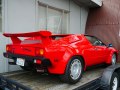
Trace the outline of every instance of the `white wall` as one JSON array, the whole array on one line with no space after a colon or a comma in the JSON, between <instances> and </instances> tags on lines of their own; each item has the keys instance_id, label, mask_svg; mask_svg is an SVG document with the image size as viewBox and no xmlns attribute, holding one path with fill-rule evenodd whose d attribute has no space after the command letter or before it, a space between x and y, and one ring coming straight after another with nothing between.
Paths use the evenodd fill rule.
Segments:
<instances>
[{"instance_id":1,"label":"white wall","mask_svg":"<svg viewBox=\"0 0 120 90\"><path fill-rule=\"evenodd\" d=\"M81 21L79 22L81 22L80 27L80 31L83 35L85 32L86 23L87 19L89 10L88 8L81 7L81 16L80 14Z\"/></svg>"},{"instance_id":2,"label":"white wall","mask_svg":"<svg viewBox=\"0 0 120 90\"><path fill-rule=\"evenodd\" d=\"M38 1L48 4L57 8L58 8L70 11L69 33L84 33L85 29L86 19L87 21L88 10L84 8L80 7L71 0L69 3L69 0L2 0L5 1L5 5L4 9L6 13L5 14L5 20L4 20L5 22L3 26L5 27L4 30L6 32L14 33L17 32L24 32L37 31L35 30L39 27L37 27L37 8L38 6L37 1ZM9 65L8 67L9 69L7 70L11 71L19 69L21 69L17 66L13 66ZM4 42L4 37L2 42L3 44ZM0 56L3 57L1 54ZM9 40L8 44L10 42ZM5 45L6 44L2 45L5 46ZM2 52L4 51L3 49ZM1 65L0 67L1 69Z\"/></svg>"},{"instance_id":3,"label":"white wall","mask_svg":"<svg viewBox=\"0 0 120 90\"><path fill-rule=\"evenodd\" d=\"M8 15L7 20L7 24L8 22L7 28L8 26L7 32L24 32L35 31L37 27L37 6L36 2L38 1L43 3L48 4L51 6L66 10L70 11L70 28L69 33L84 33L85 27L86 22L88 13L88 9L81 7L80 7L71 0L70 1L69 3L69 0L7 0L8 1L7 8L8 8L7 12L8 10L7 17Z\"/></svg>"},{"instance_id":4,"label":"white wall","mask_svg":"<svg viewBox=\"0 0 120 90\"><path fill-rule=\"evenodd\" d=\"M77 5L71 0L37 0L43 3L48 4L55 7L70 11L70 16L69 29L68 33L72 33L76 34L80 33L84 33L85 31L86 22L88 14L88 9L83 7L81 7Z\"/></svg>"},{"instance_id":5,"label":"white wall","mask_svg":"<svg viewBox=\"0 0 120 90\"><path fill-rule=\"evenodd\" d=\"M8 0L8 32L25 32L34 31L35 29L35 0Z\"/></svg>"},{"instance_id":6,"label":"white wall","mask_svg":"<svg viewBox=\"0 0 120 90\"><path fill-rule=\"evenodd\" d=\"M35 0L6 0L7 2L7 17L6 15L7 21L6 25L7 29L6 28L5 32L15 33L22 32L20 33L25 32L35 31L35 26L36 22L35 15L36 14L35 11L36 7L35 9ZM16 65L17 66L13 65L8 65L8 71L12 71L20 69L20 67ZM9 40L8 44L10 42Z\"/></svg>"},{"instance_id":7,"label":"white wall","mask_svg":"<svg viewBox=\"0 0 120 90\"><path fill-rule=\"evenodd\" d=\"M1 32L0 35L0 73L3 72L7 72L8 70L8 60L3 57L3 53L5 50L5 45L7 41L2 34Z\"/></svg>"},{"instance_id":8,"label":"white wall","mask_svg":"<svg viewBox=\"0 0 120 90\"><path fill-rule=\"evenodd\" d=\"M51 6L56 7L62 9L69 10L69 0L37 0L40 2L45 3Z\"/></svg>"},{"instance_id":9,"label":"white wall","mask_svg":"<svg viewBox=\"0 0 120 90\"><path fill-rule=\"evenodd\" d=\"M5 2L6 1L2 0L3 4L2 2L2 9L3 7L2 14L2 24L0 27L1 28L2 25L2 33L1 31L0 34L0 73L3 72L7 72L8 70L8 60L3 57L3 53L5 50L5 46L8 40L2 35L5 30L5 25L4 27L5 23L5 10L6 12L5 7Z\"/></svg>"},{"instance_id":10,"label":"white wall","mask_svg":"<svg viewBox=\"0 0 120 90\"><path fill-rule=\"evenodd\" d=\"M76 5L72 0L70 3L70 33L74 33L77 34L81 33L84 34L85 32L85 28L88 15L88 13L89 9L84 7L80 7Z\"/></svg>"},{"instance_id":11,"label":"white wall","mask_svg":"<svg viewBox=\"0 0 120 90\"><path fill-rule=\"evenodd\" d=\"M70 33L76 33L74 34L80 33L80 28L81 24L80 20L81 14L80 16L81 12L80 14L81 11L80 10L81 8L77 5L75 3L74 4L72 0L70 3Z\"/></svg>"}]
</instances>

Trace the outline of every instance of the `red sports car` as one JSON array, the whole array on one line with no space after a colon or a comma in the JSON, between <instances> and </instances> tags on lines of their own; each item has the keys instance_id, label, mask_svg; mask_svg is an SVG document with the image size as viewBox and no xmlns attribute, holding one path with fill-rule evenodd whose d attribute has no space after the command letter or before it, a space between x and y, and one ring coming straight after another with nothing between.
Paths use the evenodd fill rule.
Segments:
<instances>
[{"instance_id":1,"label":"red sports car","mask_svg":"<svg viewBox=\"0 0 120 90\"><path fill-rule=\"evenodd\" d=\"M52 35L51 32L47 31L38 31L40 32L21 33L17 34L13 34L5 33L4 36L9 37L11 38L12 42L12 44L8 44L6 47L6 52L4 53L4 57L8 58L13 59L13 62L9 62L10 64L19 65L20 65L22 69L27 70L36 70L42 72L46 72L53 74L58 74L63 81L70 83L75 83L79 81L81 77L83 71L85 71L87 67L95 65L104 63L107 64L115 64L117 60L117 50L113 48L111 44L107 46L102 41L97 38L93 36L80 34L78 35L74 34L58 35ZM24 37L26 39L22 40L17 37Z\"/></svg>"}]
</instances>

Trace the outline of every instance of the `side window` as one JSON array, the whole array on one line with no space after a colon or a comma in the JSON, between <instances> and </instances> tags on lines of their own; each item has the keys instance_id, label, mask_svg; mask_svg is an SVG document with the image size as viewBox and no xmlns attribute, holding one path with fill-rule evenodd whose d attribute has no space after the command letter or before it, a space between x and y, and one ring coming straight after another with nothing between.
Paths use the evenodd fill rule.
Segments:
<instances>
[{"instance_id":1,"label":"side window","mask_svg":"<svg viewBox=\"0 0 120 90\"><path fill-rule=\"evenodd\" d=\"M106 45L104 44L103 43L103 42L94 37L90 36L85 36L90 42L92 45L99 46Z\"/></svg>"}]
</instances>

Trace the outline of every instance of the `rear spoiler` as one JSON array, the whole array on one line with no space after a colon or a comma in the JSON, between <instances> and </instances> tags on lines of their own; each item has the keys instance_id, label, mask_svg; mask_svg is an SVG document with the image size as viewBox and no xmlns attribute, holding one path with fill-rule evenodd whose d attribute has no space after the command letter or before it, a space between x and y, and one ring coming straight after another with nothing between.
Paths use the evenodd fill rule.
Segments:
<instances>
[{"instance_id":1,"label":"rear spoiler","mask_svg":"<svg viewBox=\"0 0 120 90\"><path fill-rule=\"evenodd\" d=\"M40 36L47 37L51 36L51 32L49 31L37 31L39 32L35 32L25 33L17 33L15 34L7 33L2 34L7 37L29 37Z\"/></svg>"},{"instance_id":2,"label":"rear spoiler","mask_svg":"<svg viewBox=\"0 0 120 90\"><path fill-rule=\"evenodd\" d=\"M21 43L21 40L17 37L35 37L35 36L48 37L52 35L53 34L49 31L37 31L37 32L23 33L17 33L13 34L9 33L4 33L3 35L6 37L10 37L13 43L13 44L20 43Z\"/></svg>"}]
</instances>

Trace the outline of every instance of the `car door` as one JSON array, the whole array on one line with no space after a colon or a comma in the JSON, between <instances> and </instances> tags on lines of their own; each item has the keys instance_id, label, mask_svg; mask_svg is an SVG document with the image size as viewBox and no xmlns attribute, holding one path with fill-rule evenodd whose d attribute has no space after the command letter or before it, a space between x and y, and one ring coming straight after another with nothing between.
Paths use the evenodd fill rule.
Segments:
<instances>
[{"instance_id":1,"label":"car door","mask_svg":"<svg viewBox=\"0 0 120 90\"><path fill-rule=\"evenodd\" d=\"M100 40L95 37L93 37L97 39L96 40L93 45L94 45L94 46L96 50L97 55L95 56L97 56L97 60L99 60L98 63L100 63L105 62L105 61L107 58L110 51L106 45Z\"/></svg>"},{"instance_id":2,"label":"car door","mask_svg":"<svg viewBox=\"0 0 120 90\"><path fill-rule=\"evenodd\" d=\"M92 58L91 65L99 64L105 61L105 59L104 59L106 55L107 51L107 48L105 44L103 43L101 42L103 41L101 41L95 37L93 36L86 36L86 37L90 43L91 43L93 48L92 47L92 52L90 53L95 55L93 56L92 54L91 58Z\"/></svg>"}]
</instances>

